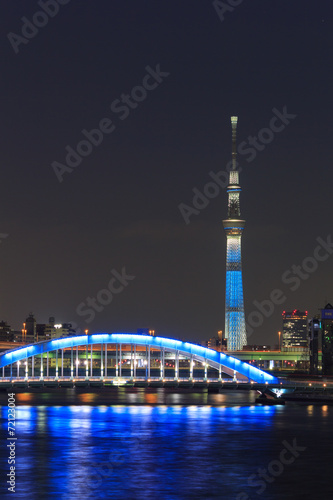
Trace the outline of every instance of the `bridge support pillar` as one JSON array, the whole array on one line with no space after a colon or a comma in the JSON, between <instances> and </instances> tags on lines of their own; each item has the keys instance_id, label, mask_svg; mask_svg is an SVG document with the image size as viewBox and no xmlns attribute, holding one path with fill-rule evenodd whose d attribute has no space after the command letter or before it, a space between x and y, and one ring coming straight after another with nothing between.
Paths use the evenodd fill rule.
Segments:
<instances>
[{"instance_id":1,"label":"bridge support pillar","mask_svg":"<svg viewBox=\"0 0 333 500\"><path fill-rule=\"evenodd\" d=\"M205 361L204 366L205 364L204 371L204 380L207 381L207 370L208 372L207 368L208 366L206 360Z\"/></svg>"},{"instance_id":2,"label":"bridge support pillar","mask_svg":"<svg viewBox=\"0 0 333 500\"><path fill-rule=\"evenodd\" d=\"M121 379L122 373L122 344L119 344L119 375Z\"/></svg>"},{"instance_id":3,"label":"bridge support pillar","mask_svg":"<svg viewBox=\"0 0 333 500\"><path fill-rule=\"evenodd\" d=\"M193 370L194 362L193 355L191 355L190 360L190 380L193 380Z\"/></svg>"},{"instance_id":4,"label":"bridge support pillar","mask_svg":"<svg viewBox=\"0 0 333 500\"><path fill-rule=\"evenodd\" d=\"M179 351L176 351L175 358L175 380L177 380L178 382L179 376Z\"/></svg>"},{"instance_id":5,"label":"bridge support pillar","mask_svg":"<svg viewBox=\"0 0 333 500\"><path fill-rule=\"evenodd\" d=\"M71 348L71 374L70 378L72 381L73 377L73 345Z\"/></svg>"},{"instance_id":6,"label":"bridge support pillar","mask_svg":"<svg viewBox=\"0 0 333 500\"><path fill-rule=\"evenodd\" d=\"M78 353L78 346L76 346L76 364L75 362L76 366L76 377L78 377L78 368L79 364Z\"/></svg>"},{"instance_id":7,"label":"bridge support pillar","mask_svg":"<svg viewBox=\"0 0 333 500\"><path fill-rule=\"evenodd\" d=\"M220 364L219 369L219 379L217 380L222 381L222 368Z\"/></svg>"},{"instance_id":8,"label":"bridge support pillar","mask_svg":"<svg viewBox=\"0 0 333 500\"><path fill-rule=\"evenodd\" d=\"M64 349L61 349L61 376L63 379L63 372L64 358L63 360L64 356Z\"/></svg>"},{"instance_id":9,"label":"bridge support pillar","mask_svg":"<svg viewBox=\"0 0 333 500\"><path fill-rule=\"evenodd\" d=\"M12 364L10 364L10 380L12 380Z\"/></svg>"},{"instance_id":10,"label":"bridge support pillar","mask_svg":"<svg viewBox=\"0 0 333 500\"><path fill-rule=\"evenodd\" d=\"M49 352L47 352L47 369L46 374L47 372L47 377L49 377Z\"/></svg>"},{"instance_id":11,"label":"bridge support pillar","mask_svg":"<svg viewBox=\"0 0 333 500\"><path fill-rule=\"evenodd\" d=\"M55 377L57 381L58 379L58 349L56 349L56 375Z\"/></svg>"},{"instance_id":12,"label":"bridge support pillar","mask_svg":"<svg viewBox=\"0 0 333 500\"><path fill-rule=\"evenodd\" d=\"M26 358L25 365L25 380L28 380L28 358Z\"/></svg>"},{"instance_id":13,"label":"bridge support pillar","mask_svg":"<svg viewBox=\"0 0 333 500\"><path fill-rule=\"evenodd\" d=\"M150 379L150 375L151 371L150 372L151 362L151 357L150 346L148 346L148 359L147 363L148 369L148 379Z\"/></svg>"},{"instance_id":14,"label":"bridge support pillar","mask_svg":"<svg viewBox=\"0 0 333 500\"><path fill-rule=\"evenodd\" d=\"M133 346L131 343L130 363L130 379L133 380Z\"/></svg>"},{"instance_id":15,"label":"bridge support pillar","mask_svg":"<svg viewBox=\"0 0 333 500\"><path fill-rule=\"evenodd\" d=\"M146 346L145 349L145 358L144 362L145 366L145 380L149 379L148 378L148 346Z\"/></svg>"},{"instance_id":16,"label":"bridge support pillar","mask_svg":"<svg viewBox=\"0 0 333 500\"><path fill-rule=\"evenodd\" d=\"M136 378L136 365L137 361L136 358L136 344L134 344L134 378Z\"/></svg>"},{"instance_id":17,"label":"bridge support pillar","mask_svg":"<svg viewBox=\"0 0 333 500\"><path fill-rule=\"evenodd\" d=\"M88 380L88 368L89 364L88 359L88 343L86 346L86 351L85 368L85 379Z\"/></svg>"},{"instance_id":18,"label":"bridge support pillar","mask_svg":"<svg viewBox=\"0 0 333 500\"><path fill-rule=\"evenodd\" d=\"M164 377L164 363L165 353L164 348L161 348L160 355L161 366L160 367L160 379L163 379Z\"/></svg>"},{"instance_id":19,"label":"bridge support pillar","mask_svg":"<svg viewBox=\"0 0 333 500\"><path fill-rule=\"evenodd\" d=\"M100 373L100 377L102 381L103 379L103 344L101 344L101 360Z\"/></svg>"},{"instance_id":20,"label":"bridge support pillar","mask_svg":"<svg viewBox=\"0 0 333 500\"><path fill-rule=\"evenodd\" d=\"M34 378L34 356L32 356L32 378Z\"/></svg>"},{"instance_id":21,"label":"bridge support pillar","mask_svg":"<svg viewBox=\"0 0 333 500\"><path fill-rule=\"evenodd\" d=\"M107 378L107 342L105 345L105 378Z\"/></svg>"},{"instance_id":22,"label":"bridge support pillar","mask_svg":"<svg viewBox=\"0 0 333 500\"><path fill-rule=\"evenodd\" d=\"M40 380L43 380L43 354L42 352L41 356L40 360L41 358L40 364L41 362L40 367Z\"/></svg>"},{"instance_id":23,"label":"bridge support pillar","mask_svg":"<svg viewBox=\"0 0 333 500\"><path fill-rule=\"evenodd\" d=\"M119 370L118 352L118 344L116 344L116 378L118 378Z\"/></svg>"},{"instance_id":24,"label":"bridge support pillar","mask_svg":"<svg viewBox=\"0 0 333 500\"><path fill-rule=\"evenodd\" d=\"M93 344L91 344L90 355L90 377L94 376L93 375Z\"/></svg>"}]
</instances>

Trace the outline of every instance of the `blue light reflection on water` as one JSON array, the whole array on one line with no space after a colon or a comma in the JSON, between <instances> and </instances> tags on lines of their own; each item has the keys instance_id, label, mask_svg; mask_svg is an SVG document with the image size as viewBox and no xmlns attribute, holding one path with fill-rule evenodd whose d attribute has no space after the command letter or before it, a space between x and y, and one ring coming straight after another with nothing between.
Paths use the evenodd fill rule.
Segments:
<instances>
[{"instance_id":1,"label":"blue light reflection on water","mask_svg":"<svg viewBox=\"0 0 333 500\"><path fill-rule=\"evenodd\" d=\"M298 443L306 446L314 417L322 420L322 429L332 429L324 422L329 418L332 423L333 408L300 408L248 406L220 407L200 406L105 406L25 407L17 407L17 491L14 498L45 499L61 498L75 499L102 498L131 499L236 498L240 492L245 491L257 498L254 488L249 490L247 481L249 476L279 456L283 440L298 437ZM285 471L282 477L267 489L264 498L291 498L290 484L284 491L282 486L289 483L300 468L309 467L309 460L299 457L299 466ZM7 408L2 408L2 431L6 431Z\"/></svg>"}]
</instances>

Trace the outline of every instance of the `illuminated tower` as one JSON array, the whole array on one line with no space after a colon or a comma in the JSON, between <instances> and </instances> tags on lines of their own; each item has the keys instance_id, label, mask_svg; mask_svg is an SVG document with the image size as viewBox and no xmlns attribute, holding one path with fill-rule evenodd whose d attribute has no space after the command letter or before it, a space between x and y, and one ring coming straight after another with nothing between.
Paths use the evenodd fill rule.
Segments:
<instances>
[{"instance_id":1,"label":"illuminated tower","mask_svg":"<svg viewBox=\"0 0 333 500\"><path fill-rule=\"evenodd\" d=\"M231 117L232 131L232 167L229 174L229 184L227 188L228 198L228 218L223 223L227 239L226 264L226 285L225 308L225 335L228 345L228 351L240 350L247 344L245 322L243 291L241 255L241 241L242 233L246 222L240 218L240 203L239 198L241 190L239 183L239 173L237 169L236 154L236 130L238 117Z\"/></svg>"}]
</instances>

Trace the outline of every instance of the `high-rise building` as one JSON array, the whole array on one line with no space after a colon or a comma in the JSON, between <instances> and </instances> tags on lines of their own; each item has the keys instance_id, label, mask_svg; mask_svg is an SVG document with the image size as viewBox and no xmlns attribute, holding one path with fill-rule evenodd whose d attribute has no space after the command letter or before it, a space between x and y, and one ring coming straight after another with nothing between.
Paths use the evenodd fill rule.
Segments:
<instances>
[{"instance_id":1,"label":"high-rise building","mask_svg":"<svg viewBox=\"0 0 333 500\"><path fill-rule=\"evenodd\" d=\"M310 367L309 371L310 375L317 375L321 373L322 365L320 361L319 353L322 349L322 341L320 320L318 316L313 318L309 319L308 324L309 332L309 349Z\"/></svg>"},{"instance_id":2,"label":"high-rise building","mask_svg":"<svg viewBox=\"0 0 333 500\"><path fill-rule=\"evenodd\" d=\"M24 326L23 331L24 341L28 343L32 343L36 342L37 337L36 332L36 320L33 314L31 312L23 325Z\"/></svg>"},{"instance_id":3,"label":"high-rise building","mask_svg":"<svg viewBox=\"0 0 333 500\"><path fill-rule=\"evenodd\" d=\"M49 324L37 324L37 328L38 338L39 341L57 338L68 337L66 336L76 335L76 331L72 327L72 323L55 324L55 317L49 317Z\"/></svg>"},{"instance_id":4,"label":"high-rise building","mask_svg":"<svg viewBox=\"0 0 333 500\"><path fill-rule=\"evenodd\" d=\"M241 219L240 206L240 202L239 198L241 190L239 182L239 172L237 168L236 132L238 117L232 115L231 119L232 129L232 167L229 173L229 184L227 188L228 198L228 218L223 220L223 224L227 239L226 258L226 285L225 308L225 337L227 340L228 351L242 350L243 346L247 344L244 307L242 273L241 250L241 242L242 234L245 224L245 220Z\"/></svg>"},{"instance_id":5,"label":"high-rise building","mask_svg":"<svg viewBox=\"0 0 333 500\"><path fill-rule=\"evenodd\" d=\"M324 309L321 309L321 321L322 343L322 373L325 375L333 375L333 307L329 302Z\"/></svg>"},{"instance_id":6,"label":"high-rise building","mask_svg":"<svg viewBox=\"0 0 333 500\"><path fill-rule=\"evenodd\" d=\"M73 328L71 323L55 324L55 318L50 316L48 324L44 324L36 323L36 319L31 312L29 316L23 324L22 335L19 331L15 336L15 341L27 343L29 344L55 338L58 338L76 335L76 330Z\"/></svg>"},{"instance_id":7,"label":"high-rise building","mask_svg":"<svg viewBox=\"0 0 333 500\"><path fill-rule=\"evenodd\" d=\"M223 339L223 334L222 330L221 330L217 332L217 335L210 338L209 339L202 342L201 345L221 352L222 351L226 351L227 349L227 343L225 339L224 337Z\"/></svg>"},{"instance_id":8,"label":"high-rise building","mask_svg":"<svg viewBox=\"0 0 333 500\"><path fill-rule=\"evenodd\" d=\"M0 321L0 341L3 342L13 342L14 340L14 333L10 326L4 321Z\"/></svg>"},{"instance_id":9,"label":"high-rise building","mask_svg":"<svg viewBox=\"0 0 333 500\"><path fill-rule=\"evenodd\" d=\"M308 311L302 312L298 310L294 310L290 312L283 311L282 315L283 319L283 347L296 347L294 346L307 347L308 345L308 318L307 320Z\"/></svg>"}]
</instances>

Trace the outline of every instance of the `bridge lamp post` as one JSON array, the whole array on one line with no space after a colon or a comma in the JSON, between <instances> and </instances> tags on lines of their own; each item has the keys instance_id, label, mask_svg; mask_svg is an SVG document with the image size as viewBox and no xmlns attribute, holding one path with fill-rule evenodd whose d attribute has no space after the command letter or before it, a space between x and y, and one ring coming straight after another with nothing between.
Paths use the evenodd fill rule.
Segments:
<instances>
[{"instance_id":1,"label":"bridge lamp post","mask_svg":"<svg viewBox=\"0 0 333 500\"><path fill-rule=\"evenodd\" d=\"M17 361L17 378L19 378L19 373L20 361Z\"/></svg>"},{"instance_id":2,"label":"bridge lamp post","mask_svg":"<svg viewBox=\"0 0 333 500\"><path fill-rule=\"evenodd\" d=\"M207 370L208 364L206 363L204 363L205 367L205 372L204 379L207 380Z\"/></svg>"},{"instance_id":3,"label":"bridge lamp post","mask_svg":"<svg viewBox=\"0 0 333 500\"><path fill-rule=\"evenodd\" d=\"M28 377L28 360L26 360L25 363L25 378L27 381Z\"/></svg>"},{"instance_id":4,"label":"bridge lamp post","mask_svg":"<svg viewBox=\"0 0 333 500\"><path fill-rule=\"evenodd\" d=\"M84 363L86 367L86 381L88 378L88 362L89 361L85 360Z\"/></svg>"}]
</instances>

